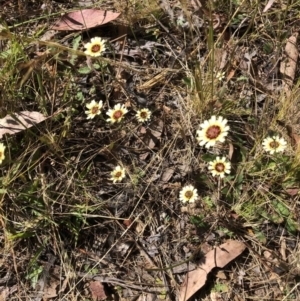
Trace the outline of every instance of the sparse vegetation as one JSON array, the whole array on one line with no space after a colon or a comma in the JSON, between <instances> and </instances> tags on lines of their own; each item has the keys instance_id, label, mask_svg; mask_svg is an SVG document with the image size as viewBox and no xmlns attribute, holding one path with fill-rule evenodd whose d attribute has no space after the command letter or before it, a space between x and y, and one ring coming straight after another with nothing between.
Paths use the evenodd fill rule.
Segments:
<instances>
[{"instance_id":1,"label":"sparse vegetation","mask_svg":"<svg viewBox=\"0 0 300 301\"><path fill-rule=\"evenodd\" d=\"M190 300L300 300L299 279L299 230L300 138L298 36L300 1L202 1L105 1L37 1L25 0L2 3L0 23L0 169L1 173L0 240L1 255L0 282L0 300L89 300L150 298L183 301L185 296L193 295ZM184 278L192 268L205 263L205 254L231 240L242 243L246 250L223 268L215 262L205 285L195 294L182 294ZM76 18L82 18L84 9L102 9L93 26L89 18L82 25ZM60 17L72 12L72 18ZM77 30L68 30L73 23Z\"/></svg>"}]
</instances>

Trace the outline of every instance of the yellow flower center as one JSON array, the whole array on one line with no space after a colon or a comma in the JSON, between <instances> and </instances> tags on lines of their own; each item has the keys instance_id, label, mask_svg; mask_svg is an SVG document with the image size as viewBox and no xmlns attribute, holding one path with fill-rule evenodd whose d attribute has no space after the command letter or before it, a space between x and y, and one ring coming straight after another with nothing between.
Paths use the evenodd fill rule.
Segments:
<instances>
[{"instance_id":1,"label":"yellow flower center","mask_svg":"<svg viewBox=\"0 0 300 301\"><path fill-rule=\"evenodd\" d=\"M0 152L0 160L1 160L3 156L3 152Z\"/></svg>"},{"instance_id":2,"label":"yellow flower center","mask_svg":"<svg viewBox=\"0 0 300 301\"><path fill-rule=\"evenodd\" d=\"M101 45L97 44L96 44L91 47L91 51L94 53L96 53L100 52L101 48Z\"/></svg>"},{"instance_id":3,"label":"yellow flower center","mask_svg":"<svg viewBox=\"0 0 300 301\"><path fill-rule=\"evenodd\" d=\"M148 114L146 113L148 112L143 112L145 111L141 112L140 113L140 117L143 119L147 119Z\"/></svg>"},{"instance_id":4,"label":"yellow flower center","mask_svg":"<svg viewBox=\"0 0 300 301\"><path fill-rule=\"evenodd\" d=\"M185 193L185 197L188 199L189 199L193 196L193 192L192 191L188 191Z\"/></svg>"},{"instance_id":5,"label":"yellow flower center","mask_svg":"<svg viewBox=\"0 0 300 301\"><path fill-rule=\"evenodd\" d=\"M91 110L92 115L93 114L97 114L99 110L99 107L98 106L94 106Z\"/></svg>"},{"instance_id":6,"label":"yellow flower center","mask_svg":"<svg viewBox=\"0 0 300 301\"><path fill-rule=\"evenodd\" d=\"M207 130L206 133L206 137L209 139L215 139L220 135L221 131L220 127L216 125L212 125L214 126L210 126Z\"/></svg>"},{"instance_id":7,"label":"yellow flower center","mask_svg":"<svg viewBox=\"0 0 300 301\"><path fill-rule=\"evenodd\" d=\"M215 166L215 170L219 172L219 173L224 172L225 168L224 164L222 163L217 163Z\"/></svg>"},{"instance_id":8,"label":"yellow flower center","mask_svg":"<svg viewBox=\"0 0 300 301\"><path fill-rule=\"evenodd\" d=\"M122 173L123 172L119 171L115 173L115 178L120 178L122 175Z\"/></svg>"},{"instance_id":9,"label":"yellow flower center","mask_svg":"<svg viewBox=\"0 0 300 301\"><path fill-rule=\"evenodd\" d=\"M276 141L272 141L273 142L270 142L269 146L271 147L269 148L276 149L281 145Z\"/></svg>"},{"instance_id":10,"label":"yellow flower center","mask_svg":"<svg viewBox=\"0 0 300 301\"><path fill-rule=\"evenodd\" d=\"M119 119L123 116L123 112L121 110L117 110L115 113L114 111L113 118L117 120L118 119Z\"/></svg>"}]
</instances>

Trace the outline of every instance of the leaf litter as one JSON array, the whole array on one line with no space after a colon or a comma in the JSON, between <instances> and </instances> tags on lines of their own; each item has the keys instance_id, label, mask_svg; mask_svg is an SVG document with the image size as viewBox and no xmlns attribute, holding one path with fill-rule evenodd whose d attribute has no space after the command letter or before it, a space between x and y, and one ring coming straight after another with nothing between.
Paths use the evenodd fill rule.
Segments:
<instances>
[{"instance_id":1,"label":"leaf litter","mask_svg":"<svg viewBox=\"0 0 300 301\"><path fill-rule=\"evenodd\" d=\"M192 87L198 80L193 81L189 68L200 61L207 50L202 43L202 31L206 25L200 19L209 19L211 15L199 1L190 1L194 11L188 11L200 20L194 27L185 20L187 12L168 1L161 1L168 18L161 26L154 25L155 35L151 36L140 20L132 26L136 39L131 38L129 27L124 31L128 34L119 47L119 35L113 36L121 27L112 25L104 34L109 38L114 56L109 70L89 68L88 76L83 75L72 79L72 87L81 93L81 101L70 93L67 98L74 113L71 124L66 121L63 126L72 128L72 132L64 136L59 145L68 159L69 169L64 169L62 162L64 156L53 157L39 165L42 173L47 173L46 182L41 189L45 203L53 197L59 201L59 206L49 203L55 217L55 226L62 234L60 243L68 249L68 255L76 262L75 273L78 279L87 281L89 288L86 298L100 299L105 298L103 282L109 284L119 298L130 299L138 292L141 299L169 298L170 291L177 295L176 289L182 282L185 292L192 297L205 286L208 274L216 267L222 267L239 256L237 249L243 250L243 245L232 251L232 245L241 243L231 240L209 252L210 243L223 242L227 237L224 231L214 228L221 224L214 205L227 200L218 192L214 192L217 183L210 179L205 168L197 161L203 155L197 146L193 148L193 135L184 134L174 138L177 134L173 121L179 119L179 111L184 115L180 121L189 125L185 128L194 129L200 119L199 114L190 114L185 108ZM247 118L251 107L266 105L268 99L277 98L273 80L269 81L259 62L269 60L260 49L260 45L226 45L227 38L216 52L215 63L218 68L227 72L225 89L241 92L232 96L227 94L214 97L209 104L212 112L222 112L227 105L233 109L230 118L236 122L234 114L238 103L247 100L242 118ZM106 103L113 107L115 101L126 101L133 110L144 105L154 110L153 120L137 130L128 126L132 120L118 129L110 128L99 119L93 123L85 122L80 114L80 106L84 106L83 100L91 97L105 98ZM118 12L114 15L109 11L91 9L68 13L55 23L56 30L84 30L102 25L113 20L105 16L119 18ZM184 182L195 180L203 198L194 206L180 207L177 201L177 194ZM106 182L106 176L117 161L125 162L132 185L128 182L113 187ZM180 262L192 255L199 244L208 246L204 254L206 261L201 265L190 262L163 269L164 264L173 261ZM65 45L64 50L81 48L85 34L76 37L71 35L55 43L39 44L50 48ZM55 297L59 281L64 282L60 287L60 296L67 291L70 279L64 265L61 274L65 277L44 289L44 298ZM37 118L40 113L36 112L37 116L22 119L17 115L17 128L12 132L5 132L12 135L44 121L46 117ZM243 294L254 291L246 282L250 268L246 272L240 272L238 283ZM239 162L239 147L249 147L245 138L241 145L229 144L229 157ZM78 59L76 51L70 52L64 59L71 60L76 68L86 67L84 60ZM187 42L188 48L174 41L181 41L181 34L188 38L187 30L197 28L195 39ZM84 191L68 191L69 187L75 187L82 175L86 173L89 187L82 185ZM129 74L121 88L114 81L115 74L124 70ZM222 29L223 15L216 11L212 21L216 31ZM66 92L59 87L59 78L42 81L46 88L54 79L58 89L58 100ZM77 244L84 244L85 256L73 248L73 236ZM19 87L25 89L33 72L27 72ZM232 25L227 32L235 38L239 36L239 32ZM202 224L194 228L190 219L195 215ZM240 216L228 215L230 222L239 224ZM57 190L66 183L67 188L57 196L50 186ZM246 195L249 189L241 184L237 191ZM265 218L266 231L273 230L272 224ZM296 187L286 192L296 198ZM208 181L214 193L207 195ZM29 177L40 179L42 174L32 175L28 172ZM256 247L260 247L254 236L250 238ZM268 12L273 10L273 2L269 1ZM198 55L189 52L195 45ZM182 28L176 24L178 16L182 22ZM45 36L40 39L53 39L53 34ZM52 59L47 61L49 69L53 67ZM255 131L250 126L251 137L255 137ZM216 278L225 280L226 276L218 274ZM30 180L22 176L22 185ZM74 285L74 292L78 293L81 288ZM216 293L212 298L222 298L220 293ZM197 88L197 93L201 94L205 88ZM207 234L206 222L212 227ZM183 76L190 85L183 85ZM187 273L185 282L180 274ZM294 78L292 70L286 76ZM165 25L171 20L176 20L173 24ZM62 81L68 82L69 78L62 77ZM260 118L259 107L255 116ZM50 87L46 95L53 94ZM245 228L242 224L236 233ZM180 94L180 101L173 94ZM268 232L268 240L274 234ZM81 220L85 227L79 228ZM257 275L263 274L259 267ZM203 73L208 66L203 64ZM96 32L92 30L87 33L91 35ZM135 243L138 235L140 244ZM248 18L242 15L243 22ZM64 33L59 32L57 39ZM105 81L100 81L103 74ZM135 15L136 7L132 6ZM261 104L253 103L253 99ZM190 157L185 155L191 151ZM61 56L57 53L58 61Z\"/></svg>"}]
</instances>

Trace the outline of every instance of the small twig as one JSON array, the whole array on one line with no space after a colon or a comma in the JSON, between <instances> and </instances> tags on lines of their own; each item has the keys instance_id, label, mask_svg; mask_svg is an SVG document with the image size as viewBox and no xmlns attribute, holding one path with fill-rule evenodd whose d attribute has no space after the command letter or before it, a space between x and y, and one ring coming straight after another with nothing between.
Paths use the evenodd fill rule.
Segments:
<instances>
[{"instance_id":1,"label":"small twig","mask_svg":"<svg viewBox=\"0 0 300 301\"><path fill-rule=\"evenodd\" d=\"M104 276L98 275L91 275L84 273L78 272L77 275L84 278L96 280L101 282L102 283L108 283L126 288L130 288L136 290L142 291L150 293L155 293L159 292L163 289L166 287L163 285L156 285L156 287L153 287L150 289L144 286L132 284L116 278L112 278Z\"/></svg>"}]
</instances>

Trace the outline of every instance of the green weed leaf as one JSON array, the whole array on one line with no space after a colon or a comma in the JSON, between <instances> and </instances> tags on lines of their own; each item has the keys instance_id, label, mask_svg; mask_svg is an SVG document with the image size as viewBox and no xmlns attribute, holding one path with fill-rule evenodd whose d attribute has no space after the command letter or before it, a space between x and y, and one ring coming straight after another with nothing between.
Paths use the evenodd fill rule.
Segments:
<instances>
[{"instance_id":1,"label":"green weed leaf","mask_svg":"<svg viewBox=\"0 0 300 301\"><path fill-rule=\"evenodd\" d=\"M273 200L272 203L273 206L275 211L279 213L281 215L285 217L289 216L290 212L290 211L282 202L275 200Z\"/></svg>"},{"instance_id":2,"label":"green weed leaf","mask_svg":"<svg viewBox=\"0 0 300 301\"><path fill-rule=\"evenodd\" d=\"M92 69L91 69L87 66L85 66L80 68L79 67L78 72L81 74L87 74L91 73Z\"/></svg>"},{"instance_id":3,"label":"green weed leaf","mask_svg":"<svg viewBox=\"0 0 300 301\"><path fill-rule=\"evenodd\" d=\"M297 222L290 218L289 217L286 221L287 230L291 233L294 234L298 231L300 231L300 226Z\"/></svg>"}]
</instances>

